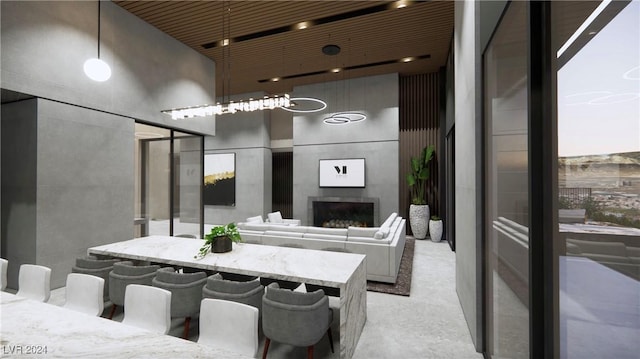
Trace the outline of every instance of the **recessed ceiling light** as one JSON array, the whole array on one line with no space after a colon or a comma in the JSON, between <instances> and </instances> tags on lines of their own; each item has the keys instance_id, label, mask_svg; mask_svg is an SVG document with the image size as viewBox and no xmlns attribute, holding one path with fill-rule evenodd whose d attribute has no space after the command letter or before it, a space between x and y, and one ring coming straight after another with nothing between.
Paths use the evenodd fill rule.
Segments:
<instances>
[{"instance_id":1,"label":"recessed ceiling light","mask_svg":"<svg viewBox=\"0 0 640 359\"><path fill-rule=\"evenodd\" d=\"M230 41L229 39L223 39L225 40L221 40L221 46L228 46Z\"/></svg>"},{"instance_id":2,"label":"recessed ceiling light","mask_svg":"<svg viewBox=\"0 0 640 359\"><path fill-rule=\"evenodd\" d=\"M597 34L597 31L591 31L587 34L591 36Z\"/></svg>"},{"instance_id":3,"label":"recessed ceiling light","mask_svg":"<svg viewBox=\"0 0 640 359\"><path fill-rule=\"evenodd\" d=\"M296 27L298 28L296 29L302 30L308 28L310 26L309 22L300 22L302 23L298 23Z\"/></svg>"},{"instance_id":4,"label":"recessed ceiling light","mask_svg":"<svg viewBox=\"0 0 640 359\"><path fill-rule=\"evenodd\" d=\"M406 63L410 62L414 60L414 57L406 57L400 60L405 63Z\"/></svg>"},{"instance_id":5,"label":"recessed ceiling light","mask_svg":"<svg viewBox=\"0 0 640 359\"><path fill-rule=\"evenodd\" d=\"M280 77L275 77L271 79L272 82L276 82L280 81Z\"/></svg>"},{"instance_id":6,"label":"recessed ceiling light","mask_svg":"<svg viewBox=\"0 0 640 359\"><path fill-rule=\"evenodd\" d=\"M406 2L407 1L401 0L396 2L396 8L399 9L404 8L408 6Z\"/></svg>"},{"instance_id":7,"label":"recessed ceiling light","mask_svg":"<svg viewBox=\"0 0 640 359\"><path fill-rule=\"evenodd\" d=\"M342 70L339 68L335 68L330 71L334 73L338 73Z\"/></svg>"}]
</instances>

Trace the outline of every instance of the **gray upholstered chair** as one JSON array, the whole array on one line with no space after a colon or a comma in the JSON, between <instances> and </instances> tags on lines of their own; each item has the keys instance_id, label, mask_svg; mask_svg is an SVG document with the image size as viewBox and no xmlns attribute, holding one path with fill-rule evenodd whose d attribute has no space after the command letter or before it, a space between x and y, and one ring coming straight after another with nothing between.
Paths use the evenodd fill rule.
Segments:
<instances>
[{"instance_id":1,"label":"gray upholstered chair","mask_svg":"<svg viewBox=\"0 0 640 359\"><path fill-rule=\"evenodd\" d=\"M72 268L72 273L76 273L93 275L104 279L104 286L103 291L104 301L109 301L109 274L113 269L113 264L122 260L120 259L99 259L94 256L84 256L76 258L75 264Z\"/></svg>"},{"instance_id":2,"label":"gray upholstered chair","mask_svg":"<svg viewBox=\"0 0 640 359\"><path fill-rule=\"evenodd\" d=\"M188 238L192 239L196 239L197 237L196 235L190 234L178 234L173 236L175 237Z\"/></svg>"},{"instance_id":3,"label":"gray upholstered chair","mask_svg":"<svg viewBox=\"0 0 640 359\"><path fill-rule=\"evenodd\" d=\"M157 270L161 267L158 265L152 265L136 266L130 261L124 261L115 263L114 262L113 269L109 274L109 296L113 306L108 319L112 319L117 306L124 306L125 302L125 294L127 285L131 284L152 285L152 280L155 276Z\"/></svg>"},{"instance_id":4,"label":"gray upholstered chair","mask_svg":"<svg viewBox=\"0 0 640 359\"><path fill-rule=\"evenodd\" d=\"M254 307L261 311L262 303L262 297L264 293L264 288L256 277L250 281L238 281L226 279L227 278L219 273L208 277L206 285L202 290L202 297L205 298L219 299L231 301L249 305Z\"/></svg>"},{"instance_id":5,"label":"gray upholstered chair","mask_svg":"<svg viewBox=\"0 0 640 359\"><path fill-rule=\"evenodd\" d=\"M296 292L278 287L277 283L273 283L268 286L263 298L262 309L262 327L266 338L262 359L266 358L270 342L274 341L295 346L307 347L308 358L313 358L314 345L327 333L329 337L332 352L334 352L331 328L333 313L329 306L329 300L322 290L310 293Z\"/></svg>"},{"instance_id":6,"label":"gray upholstered chair","mask_svg":"<svg viewBox=\"0 0 640 359\"><path fill-rule=\"evenodd\" d=\"M155 277L152 281L152 286L168 290L172 293L171 300L171 317L185 318L183 336L184 339L188 339L191 317L199 313L202 296L202 291L207 279L205 272L185 273L176 272L173 267L166 267L158 270Z\"/></svg>"}]
</instances>

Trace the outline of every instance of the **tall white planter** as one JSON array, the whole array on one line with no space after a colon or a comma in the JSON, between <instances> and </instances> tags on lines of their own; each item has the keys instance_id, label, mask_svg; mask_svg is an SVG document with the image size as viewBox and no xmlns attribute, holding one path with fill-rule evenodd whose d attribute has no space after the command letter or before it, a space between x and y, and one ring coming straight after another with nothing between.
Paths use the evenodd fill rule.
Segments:
<instances>
[{"instance_id":1,"label":"tall white planter","mask_svg":"<svg viewBox=\"0 0 640 359\"><path fill-rule=\"evenodd\" d=\"M443 231L443 221L441 220L430 220L429 223L429 229L430 237L433 242L438 242L441 240Z\"/></svg>"},{"instance_id":2,"label":"tall white planter","mask_svg":"<svg viewBox=\"0 0 640 359\"><path fill-rule=\"evenodd\" d=\"M414 238L419 239L425 239L427 234L428 228L428 222L430 217L429 206L427 205L417 205L411 204L409 212L410 227L413 234Z\"/></svg>"}]
</instances>

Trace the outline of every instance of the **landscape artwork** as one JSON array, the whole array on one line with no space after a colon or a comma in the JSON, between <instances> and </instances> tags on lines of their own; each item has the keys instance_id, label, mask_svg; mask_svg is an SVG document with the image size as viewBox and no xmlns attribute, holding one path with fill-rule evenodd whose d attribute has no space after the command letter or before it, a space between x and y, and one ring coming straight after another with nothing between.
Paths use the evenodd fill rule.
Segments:
<instances>
[{"instance_id":1,"label":"landscape artwork","mask_svg":"<svg viewBox=\"0 0 640 359\"><path fill-rule=\"evenodd\" d=\"M206 154L204 157L204 178L203 205L235 206L235 153L228 153L224 154Z\"/></svg>"}]
</instances>

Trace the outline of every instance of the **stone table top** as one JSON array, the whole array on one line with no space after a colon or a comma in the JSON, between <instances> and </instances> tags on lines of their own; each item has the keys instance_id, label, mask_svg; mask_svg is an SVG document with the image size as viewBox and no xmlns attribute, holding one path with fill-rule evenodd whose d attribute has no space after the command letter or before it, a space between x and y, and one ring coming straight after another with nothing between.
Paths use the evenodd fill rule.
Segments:
<instances>
[{"instance_id":1,"label":"stone table top","mask_svg":"<svg viewBox=\"0 0 640 359\"><path fill-rule=\"evenodd\" d=\"M240 274L253 275L278 279L297 281L334 287L343 287L365 258L366 255L347 253L311 250L307 249L271 246L243 243L233 243L233 251L225 253L209 253L204 258L196 259L194 257L204 242L200 239L193 239L154 235L105 245L89 248L89 254L99 254L146 261L155 261L173 265L232 272Z\"/></svg>"},{"instance_id":2,"label":"stone table top","mask_svg":"<svg viewBox=\"0 0 640 359\"><path fill-rule=\"evenodd\" d=\"M24 298L5 292L1 292L0 313L0 357L7 358L149 358L161 359L190 358L206 358L211 357L227 359L239 359L247 357L214 347L202 345L167 335L159 334L118 322L77 312L61 307Z\"/></svg>"},{"instance_id":3,"label":"stone table top","mask_svg":"<svg viewBox=\"0 0 640 359\"><path fill-rule=\"evenodd\" d=\"M225 253L211 253L202 258L194 258L203 244L203 240L155 235L89 248L88 254L112 256L129 259L162 263L171 265L220 271L321 285L329 287L340 288L340 358L351 358L366 322L366 255L358 254L241 243L233 244L233 251Z\"/></svg>"}]
</instances>

